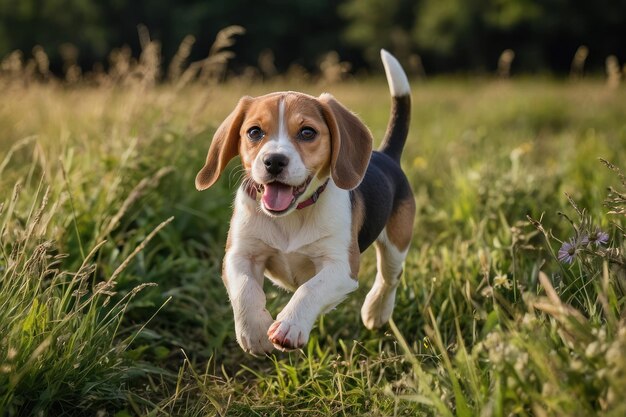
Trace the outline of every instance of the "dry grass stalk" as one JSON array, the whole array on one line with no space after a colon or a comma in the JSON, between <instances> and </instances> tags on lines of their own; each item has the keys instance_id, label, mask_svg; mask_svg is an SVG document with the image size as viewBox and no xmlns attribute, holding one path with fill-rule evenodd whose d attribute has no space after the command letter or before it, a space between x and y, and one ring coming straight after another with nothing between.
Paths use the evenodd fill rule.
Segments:
<instances>
[{"instance_id":1,"label":"dry grass stalk","mask_svg":"<svg viewBox=\"0 0 626 417\"><path fill-rule=\"evenodd\" d=\"M0 81L4 81L0 85L8 87L18 85L23 79L24 67L22 51L15 50L2 59L0 66Z\"/></svg>"},{"instance_id":2,"label":"dry grass stalk","mask_svg":"<svg viewBox=\"0 0 626 417\"><path fill-rule=\"evenodd\" d=\"M5 57L3 59L0 65L0 69L4 75L10 74L17 75L23 71L23 53L19 50L15 50Z\"/></svg>"},{"instance_id":3,"label":"dry grass stalk","mask_svg":"<svg viewBox=\"0 0 626 417\"><path fill-rule=\"evenodd\" d=\"M275 57L274 52L270 49L265 49L260 52L258 59L258 66L264 77L269 78L275 77L277 75L278 71L275 65Z\"/></svg>"},{"instance_id":4,"label":"dry grass stalk","mask_svg":"<svg viewBox=\"0 0 626 417\"><path fill-rule=\"evenodd\" d=\"M498 66L497 73L499 77L505 79L510 77L511 73L511 69L512 63L515 57L515 52L511 49L505 49L501 54L498 61Z\"/></svg>"},{"instance_id":5,"label":"dry grass stalk","mask_svg":"<svg viewBox=\"0 0 626 417\"><path fill-rule=\"evenodd\" d=\"M39 225L43 215L44 211L47 206L49 200L50 190L50 186L47 186L39 208L32 219L29 223L29 227L27 232L27 236L31 236ZM43 236L45 230L40 229L38 234Z\"/></svg>"},{"instance_id":6,"label":"dry grass stalk","mask_svg":"<svg viewBox=\"0 0 626 417\"><path fill-rule=\"evenodd\" d=\"M140 43L142 50L146 49L151 41L150 38L149 31L146 25L140 23L137 27L138 35Z\"/></svg>"},{"instance_id":7,"label":"dry grass stalk","mask_svg":"<svg viewBox=\"0 0 626 417\"><path fill-rule=\"evenodd\" d=\"M182 72L177 79L176 87L181 88L195 80L201 83L215 83L221 80L225 75L227 63L235 55L230 51L223 50L231 46L235 43L235 36L245 33L244 27L234 25L224 28L216 35L216 39L210 49L208 57L202 60L193 62Z\"/></svg>"},{"instance_id":8,"label":"dry grass stalk","mask_svg":"<svg viewBox=\"0 0 626 417\"><path fill-rule=\"evenodd\" d=\"M570 78L575 80L583 78L584 72L584 66L589 53L588 47L584 45L580 45L576 51L571 64L570 74Z\"/></svg>"},{"instance_id":9,"label":"dry grass stalk","mask_svg":"<svg viewBox=\"0 0 626 417\"><path fill-rule=\"evenodd\" d=\"M188 34L182 41L168 68L168 78L170 82L173 82L179 80L183 72L183 66L186 61L191 53L191 49L196 40L194 36Z\"/></svg>"},{"instance_id":10,"label":"dry grass stalk","mask_svg":"<svg viewBox=\"0 0 626 417\"><path fill-rule=\"evenodd\" d=\"M285 79L294 79L301 80L305 82L310 82L312 77L304 66L294 63L289 66Z\"/></svg>"},{"instance_id":11,"label":"dry grass stalk","mask_svg":"<svg viewBox=\"0 0 626 417\"><path fill-rule=\"evenodd\" d=\"M150 41L142 51L139 61L139 65L137 71L142 86L154 86L158 80L160 75L160 67L161 59L160 55L161 47L159 42Z\"/></svg>"},{"instance_id":12,"label":"dry grass stalk","mask_svg":"<svg viewBox=\"0 0 626 417\"><path fill-rule=\"evenodd\" d=\"M187 85L196 78L201 69L202 61L197 61L190 64L185 71L183 71L177 81L176 85L177 89L179 89Z\"/></svg>"},{"instance_id":13,"label":"dry grass stalk","mask_svg":"<svg viewBox=\"0 0 626 417\"><path fill-rule=\"evenodd\" d=\"M15 208L16 203L19 197L23 187L21 182L17 182L14 186L12 196L10 201L8 207L2 227L0 227L0 240L3 240L6 232L7 232L7 227L9 220L13 215Z\"/></svg>"},{"instance_id":14,"label":"dry grass stalk","mask_svg":"<svg viewBox=\"0 0 626 417\"><path fill-rule=\"evenodd\" d=\"M616 89L620 84L622 75L621 72L618 59L615 55L611 55L606 58L606 67L607 81L607 85L609 89Z\"/></svg>"},{"instance_id":15,"label":"dry grass stalk","mask_svg":"<svg viewBox=\"0 0 626 417\"><path fill-rule=\"evenodd\" d=\"M198 80L203 83L219 81L224 77L228 61L234 57L234 53L225 49L234 45L236 36L245 34L245 29L241 26L233 25L225 28L218 32L215 40L210 49L208 57L202 61Z\"/></svg>"},{"instance_id":16,"label":"dry grass stalk","mask_svg":"<svg viewBox=\"0 0 626 417\"><path fill-rule=\"evenodd\" d=\"M557 292L552 285L549 278L543 271L539 271L538 276L539 281L546 293L546 297L539 297L531 303L534 308L543 312L554 318L561 326L561 336L571 343L585 343L586 334L580 333L579 328L587 325L587 320L580 311L562 301Z\"/></svg>"},{"instance_id":17,"label":"dry grass stalk","mask_svg":"<svg viewBox=\"0 0 626 417\"><path fill-rule=\"evenodd\" d=\"M131 192L115 215L111 219L109 223L100 236L105 236L112 232L119 223L121 219L131 206L143 196L148 189L156 187L162 178L174 170L174 167L165 167L160 169L151 177L142 179Z\"/></svg>"},{"instance_id":18,"label":"dry grass stalk","mask_svg":"<svg viewBox=\"0 0 626 417\"><path fill-rule=\"evenodd\" d=\"M345 76L351 68L351 64L344 61L340 61L340 55L335 51L329 51L322 59L319 66L322 74L322 81L329 84L340 82Z\"/></svg>"},{"instance_id":19,"label":"dry grass stalk","mask_svg":"<svg viewBox=\"0 0 626 417\"><path fill-rule=\"evenodd\" d=\"M130 263L139 252L141 252L155 235L172 221L174 220L173 215L166 220L159 224L135 249L116 269L111 276L107 280L108 283L115 282L115 280L119 275Z\"/></svg>"},{"instance_id":20,"label":"dry grass stalk","mask_svg":"<svg viewBox=\"0 0 626 417\"><path fill-rule=\"evenodd\" d=\"M621 172L620 168L614 165L614 164L607 160L602 158L599 158L600 162L603 164L608 168L617 174L620 181L623 186L626 187L626 175Z\"/></svg>"},{"instance_id":21,"label":"dry grass stalk","mask_svg":"<svg viewBox=\"0 0 626 417\"><path fill-rule=\"evenodd\" d=\"M19 149L23 148L32 142L32 141L38 137L34 135L33 136L29 136L21 139L15 142L9 149L7 153L4 158L0 164L0 177L4 170L9 163L14 153L18 151Z\"/></svg>"},{"instance_id":22,"label":"dry grass stalk","mask_svg":"<svg viewBox=\"0 0 626 417\"><path fill-rule=\"evenodd\" d=\"M36 79L37 69L37 64L35 60L36 59L31 58L26 61L26 62L23 73L23 78L25 82L26 85Z\"/></svg>"},{"instance_id":23,"label":"dry grass stalk","mask_svg":"<svg viewBox=\"0 0 626 417\"><path fill-rule=\"evenodd\" d=\"M114 49L109 55L110 69L105 78L115 84L120 83L127 77L131 70L136 64L133 59L131 49L127 46L118 49Z\"/></svg>"},{"instance_id":24,"label":"dry grass stalk","mask_svg":"<svg viewBox=\"0 0 626 417\"><path fill-rule=\"evenodd\" d=\"M79 82L82 75L82 71L78 63L78 58L79 52L78 48L74 45L69 43L65 43L60 46L59 50L63 61L63 68L65 75L65 82L72 84Z\"/></svg>"},{"instance_id":25,"label":"dry grass stalk","mask_svg":"<svg viewBox=\"0 0 626 417\"><path fill-rule=\"evenodd\" d=\"M154 86L158 80L160 74L161 54L160 56L161 48L160 42L151 40L149 34L148 28L144 25L138 25L138 32L142 51L139 58L139 64L137 70L142 87L150 86Z\"/></svg>"},{"instance_id":26,"label":"dry grass stalk","mask_svg":"<svg viewBox=\"0 0 626 417\"><path fill-rule=\"evenodd\" d=\"M39 45L36 45L33 49L33 55L36 63L37 69L45 81L51 78L50 68L50 64L49 59L43 48Z\"/></svg>"}]
</instances>

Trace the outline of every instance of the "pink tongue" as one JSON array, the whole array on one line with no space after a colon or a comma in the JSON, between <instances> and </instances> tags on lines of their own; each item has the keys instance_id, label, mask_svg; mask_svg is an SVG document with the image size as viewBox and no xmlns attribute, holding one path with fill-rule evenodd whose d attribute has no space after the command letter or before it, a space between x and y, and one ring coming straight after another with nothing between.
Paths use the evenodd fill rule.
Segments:
<instances>
[{"instance_id":1,"label":"pink tongue","mask_svg":"<svg viewBox=\"0 0 626 417\"><path fill-rule=\"evenodd\" d=\"M290 205L293 199L293 194L292 187L278 182L273 182L264 186L264 193L262 197L262 200L266 208L273 211L282 211L287 209Z\"/></svg>"}]
</instances>

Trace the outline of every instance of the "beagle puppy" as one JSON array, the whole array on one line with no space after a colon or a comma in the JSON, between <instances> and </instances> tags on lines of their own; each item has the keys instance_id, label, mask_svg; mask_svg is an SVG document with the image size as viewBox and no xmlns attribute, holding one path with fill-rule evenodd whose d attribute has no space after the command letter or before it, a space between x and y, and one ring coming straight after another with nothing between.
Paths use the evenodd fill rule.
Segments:
<instances>
[{"instance_id":1,"label":"beagle puppy","mask_svg":"<svg viewBox=\"0 0 626 417\"><path fill-rule=\"evenodd\" d=\"M301 348L307 341L318 315L332 309L358 287L359 255L373 242L377 256L377 275L361 309L362 322L371 329L384 325L391 316L404 260L411 241L416 201L400 165L400 158L408 132L410 117L410 88L405 72L393 56L382 49L381 54L392 98L391 116L380 150L372 152L372 135L360 119L327 93L315 97L295 92L277 92L258 97L243 97L217 130L210 145L205 165L198 173L195 182L197 190L205 190L214 184L231 159L239 155L245 171L245 178L237 191L226 246L222 275L233 309L237 342L250 354L265 354L276 348L281 350ZM275 320L266 308L266 297L263 290L264 277L294 294Z\"/></svg>"}]
</instances>

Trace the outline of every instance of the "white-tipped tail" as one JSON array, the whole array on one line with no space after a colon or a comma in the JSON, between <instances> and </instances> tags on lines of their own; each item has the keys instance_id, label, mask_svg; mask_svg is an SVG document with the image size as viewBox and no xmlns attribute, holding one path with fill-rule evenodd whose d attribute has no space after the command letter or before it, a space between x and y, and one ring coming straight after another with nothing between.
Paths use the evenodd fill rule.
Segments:
<instances>
[{"instance_id":1,"label":"white-tipped tail","mask_svg":"<svg viewBox=\"0 0 626 417\"><path fill-rule=\"evenodd\" d=\"M410 87L407 76L402 67L395 57L385 50L381 48L381 57L389 86L390 92L393 97L398 97L408 95L410 94Z\"/></svg>"}]
</instances>

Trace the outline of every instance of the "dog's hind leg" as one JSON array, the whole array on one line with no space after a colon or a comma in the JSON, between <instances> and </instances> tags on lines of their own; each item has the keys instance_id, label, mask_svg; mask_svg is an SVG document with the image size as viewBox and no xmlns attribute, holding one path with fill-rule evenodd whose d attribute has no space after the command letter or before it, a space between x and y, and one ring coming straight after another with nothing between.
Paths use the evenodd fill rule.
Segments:
<instances>
[{"instance_id":1,"label":"dog's hind leg","mask_svg":"<svg viewBox=\"0 0 626 417\"><path fill-rule=\"evenodd\" d=\"M365 300L361 310L361 315L364 325L370 329L379 328L389 321L393 311L395 300L396 291L399 284L403 268L403 263L407 255L412 235L413 223L415 212L415 204L412 197L407 199L398 205L382 232L374 243L377 257L377 273L375 281Z\"/></svg>"}]
</instances>

